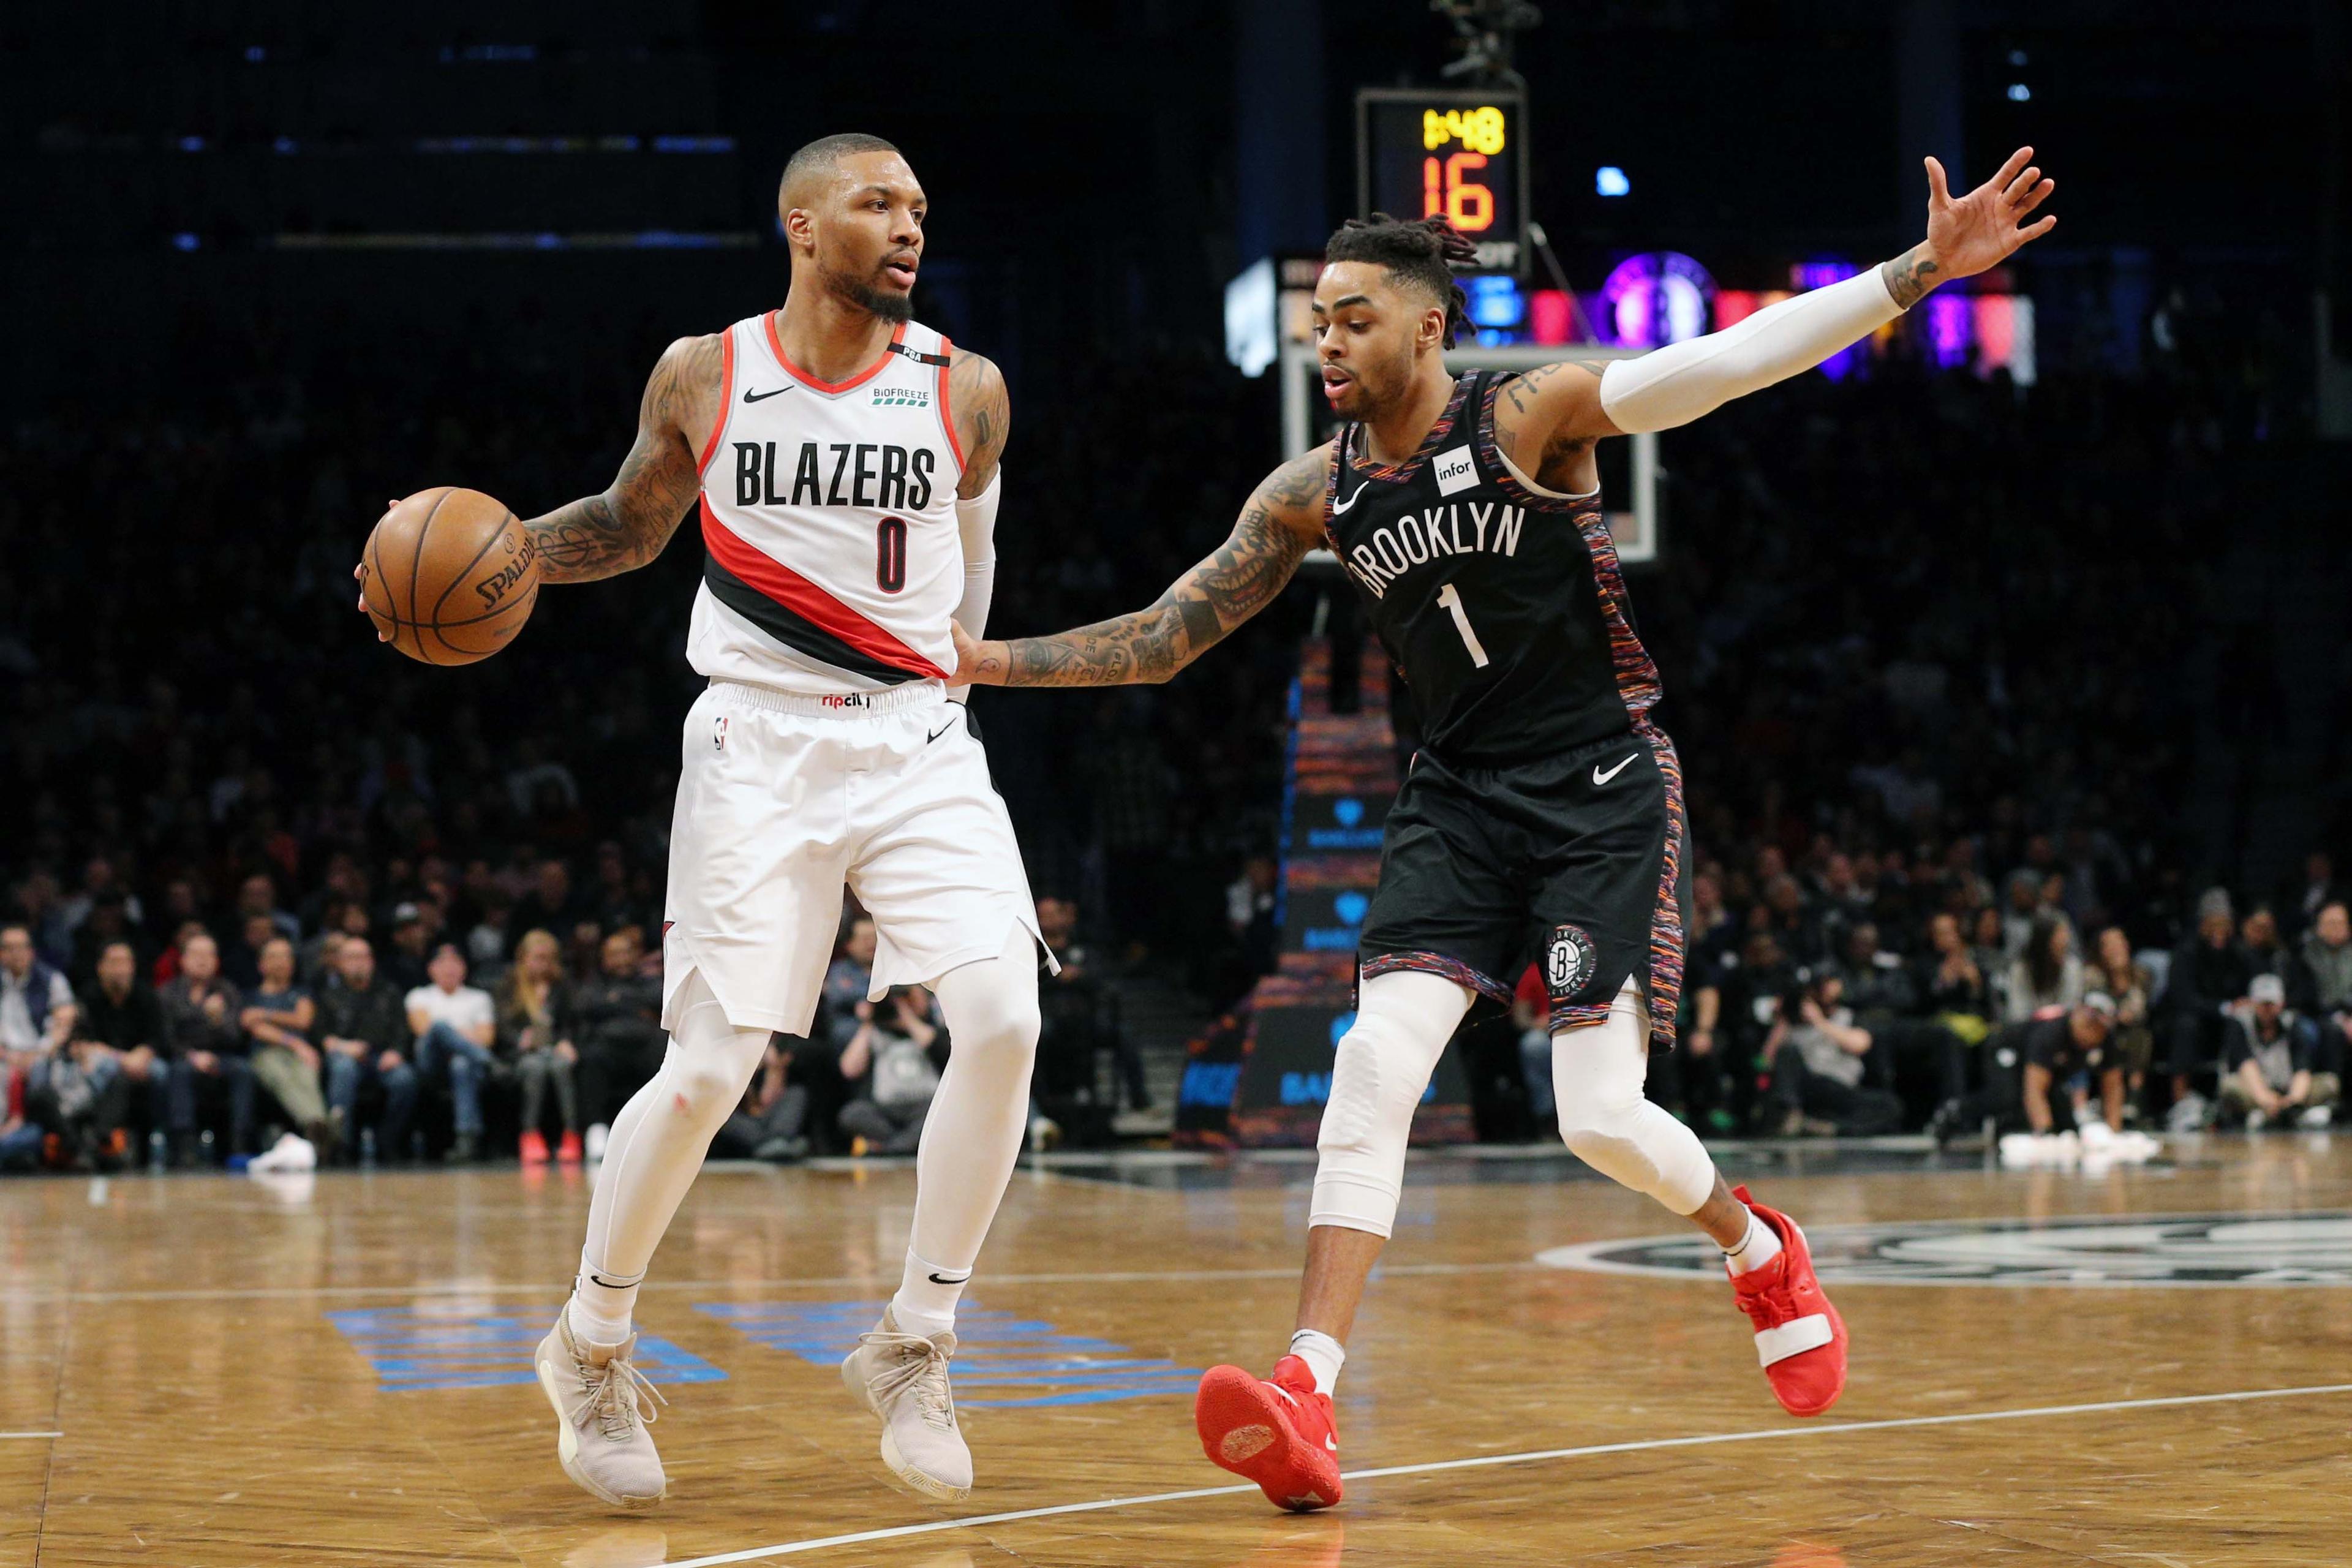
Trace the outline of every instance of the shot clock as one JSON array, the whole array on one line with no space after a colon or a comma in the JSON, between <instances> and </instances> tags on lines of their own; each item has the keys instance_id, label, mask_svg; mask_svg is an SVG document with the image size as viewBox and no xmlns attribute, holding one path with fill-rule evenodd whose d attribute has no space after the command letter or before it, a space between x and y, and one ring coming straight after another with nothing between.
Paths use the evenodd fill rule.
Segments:
<instances>
[{"instance_id":1,"label":"shot clock","mask_svg":"<svg viewBox=\"0 0 2352 1568\"><path fill-rule=\"evenodd\" d=\"M1516 90L1365 89L1357 93L1359 214L1381 211L1401 217L1444 216L1477 246L1479 270L1520 275L1528 255L1525 231L1528 184L1524 96Z\"/></svg>"}]
</instances>

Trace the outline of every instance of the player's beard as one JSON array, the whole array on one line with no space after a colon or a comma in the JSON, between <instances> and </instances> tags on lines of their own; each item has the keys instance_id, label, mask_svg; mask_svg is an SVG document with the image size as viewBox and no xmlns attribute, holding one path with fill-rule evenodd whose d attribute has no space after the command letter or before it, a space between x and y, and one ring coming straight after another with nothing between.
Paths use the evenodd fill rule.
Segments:
<instances>
[{"instance_id":1,"label":"player's beard","mask_svg":"<svg viewBox=\"0 0 2352 1568\"><path fill-rule=\"evenodd\" d=\"M824 274L824 281L829 290L860 309L886 321L901 323L912 319L911 291L902 292L882 289L871 280L828 269Z\"/></svg>"}]
</instances>

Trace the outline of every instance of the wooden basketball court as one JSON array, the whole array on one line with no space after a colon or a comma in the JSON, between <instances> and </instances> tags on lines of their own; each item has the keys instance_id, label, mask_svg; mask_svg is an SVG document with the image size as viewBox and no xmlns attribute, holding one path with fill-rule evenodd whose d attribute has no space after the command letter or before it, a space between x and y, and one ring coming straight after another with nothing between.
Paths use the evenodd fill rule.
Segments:
<instances>
[{"instance_id":1,"label":"wooden basketball court","mask_svg":"<svg viewBox=\"0 0 2352 1568\"><path fill-rule=\"evenodd\" d=\"M980 1476L970 1504L945 1509L893 1490L834 1367L897 1279L913 1177L906 1169L711 1170L688 1200L643 1299L641 1363L670 1398L656 1427L672 1489L656 1513L615 1515L565 1481L528 1354L565 1291L588 1195L576 1172L12 1180L0 1193L0 1564L517 1563L582 1568L783 1560L928 1568L1121 1564L1246 1568L1430 1565L2277 1564L2352 1561L2352 1142L2313 1137L2188 1143L2142 1169L2014 1173L1905 1152L1732 1151L1725 1166L1805 1222L1853 1335L1853 1384L1829 1417L1800 1424L1771 1402L1729 1292L1659 1211L1545 1152L1417 1154L1394 1247L1360 1324L1339 1403L1349 1495L1334 1513L1286 1517L1202 1460L1189 1426L1192 1379L1220 1359L1263 1366L1286 1340L1312 1165L1300 1157L1076 1159L1019 1173L973 1291L957 1385Z\"/></svg>"}]
</instances>

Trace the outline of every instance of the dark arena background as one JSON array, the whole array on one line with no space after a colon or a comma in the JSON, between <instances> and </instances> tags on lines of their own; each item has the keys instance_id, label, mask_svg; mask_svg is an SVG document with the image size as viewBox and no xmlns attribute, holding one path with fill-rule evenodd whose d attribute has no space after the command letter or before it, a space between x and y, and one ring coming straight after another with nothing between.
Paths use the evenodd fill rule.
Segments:
<instances>
[{"instance_id":1,"label":"dark arena background","mask_svg":"<svg viewBox=\"0 0 2352 1568\"><path fill-rule=\"evenodd\" d=\"M0 1566L452 1563L612 1568L763 1562L970 1568L2339 1563L2352 1556L2352 1151L2333 1140L2352 1020L2352 158L2346 1L1312 0L1017 5L858 0L131 4L0 16L0 253L12 372L0 381ZM611 483L663 346L784 303L777 176L796 147L848 130L894 142L930 201L915 314L1001 367L1011 400L991 636L1034 637L1140 608L1220 543L1266 471L1329 435L1307 307L1330 230L1371 210L1447 216L1477 246L1456 370L1642 354L1868 270L1920 238L1928 154L1973 188L2021 145L2059 181L2055 232L1828 362L1685 426L1602 445L1603 500L1687 788L1681 1038L1650 1058L1647 1097L1702 1135L1723 1173L1800 1216L1852 1337L1845 1397L1810 1423L1774 1406L1710 1241L1562 1145L1538 952L1452 1039L1416 1115L1401 1210L1336 1394L1346 1501L1291 1516L1205 1460L1189 1398L1213 1363L1266 1370L1288 1331L1322 1121L1388 816L1421 722L1338 562L1316 555L1276 603L1174 680L1086 691L977 689L971 707L1052 943L1024 1152L957 1322L956 1405L979 1475L960 1503L898 1489L835 1369L894 1289L915 1201L914 1134L877 1106L861 1016L874 934L846 902L815 1024L776 1039L660 1247L635 1312L668 1498L625 1514L564 1479L532 1352L569 1287L614 1113L660 1066L666 883L701 545L694 521L643 571L544 591L511 647L465 668L402 658L354 610L353 564L390 500L461 484L531 518ZM482 1042L456 1056L425 1024L478 989Z\"/></svg>"}]
</instances>

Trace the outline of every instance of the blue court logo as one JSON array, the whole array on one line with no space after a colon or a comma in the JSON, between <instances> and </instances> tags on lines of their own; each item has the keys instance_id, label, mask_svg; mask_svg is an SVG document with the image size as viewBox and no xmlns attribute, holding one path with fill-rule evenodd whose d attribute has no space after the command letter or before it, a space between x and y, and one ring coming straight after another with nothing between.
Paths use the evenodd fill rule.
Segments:
<instances>
[{"instance_id":1,"label":"blue court logo","mask_svg":"<svg viewBox=\"0 0 2352 1568\"><path fill-rule=\"evenodd\" d=\"M1339 894L1334 900L1334 910L1340 920L1349 925L1360 925L1369 909L1369 899L1361 892L1349 890Z\"/></svg>"},{"instance_id":2,"label":"blue court logo","mask_svg":"<svg viewBox=\"0 0 2352 1568\"><path fill-rule=\"evenodd\" d=\"M1335 1048L1358 1016L1355 1011L1348 1011L1334 1016L1329 1026L1330 1040Z\"/></svg>"},{"instance_id":3,"label":"blue court logo","mask_svg":"<svg viewBox=\"0 0 2352 1568\"><path fill-rule=\"evenodd\" d=\"M1360 822L1365 812L1361 801L1352 797L1345 797L1334 802L1333 816L1336 821L1344 826L1352 827Z\"/></svg>"}]
</instances>

